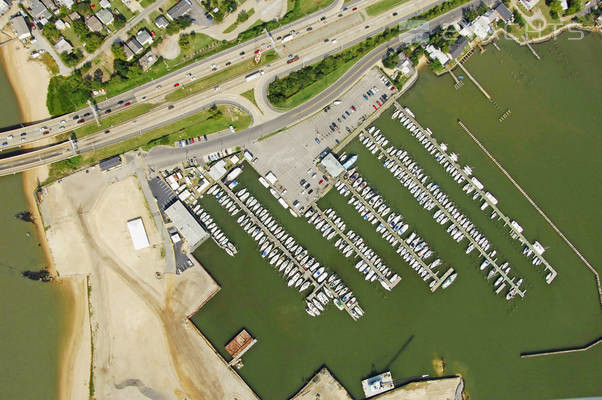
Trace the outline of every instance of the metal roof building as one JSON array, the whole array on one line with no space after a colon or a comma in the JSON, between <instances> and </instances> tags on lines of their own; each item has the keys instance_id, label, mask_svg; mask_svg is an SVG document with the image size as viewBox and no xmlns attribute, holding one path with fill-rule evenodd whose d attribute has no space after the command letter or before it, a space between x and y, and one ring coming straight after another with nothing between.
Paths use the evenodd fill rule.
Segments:
<instances>
[{"instance_id":1,"label":"metal roof building","mask_svg":"<svg viewBox=\"0 0 602 400\"><path fill-rule=\"evenodd\" d=\"M190 250L192 250L209 236L208 234L201 226L181 201L178 200L166 209L165 213L167 216L174 224L182 236L188 243Z\"/></svg>"},{"instance_id":2,"label":"metal roof building","mask_svg":"<svg viewBox=\"0 0 602 400\"><path fill-rule=\"evenodd\" d=\"M114 17L110 10L103 8L96 13L96 17L105 25L109 25L110 24L114 21Z\"/></svg>"},{"instance_id":3,"label":"metal roof building","mask_svg":"<svg viewBox=\"0 0 602 400\"><path fill-rule=\"evenodd\" d=\"M326 171L334 178L338 177L341 173L345 171L344 167L332 153L330 153L321 160L321 164L325 167Z\"/></svg>"},{"instance_id":4,"label":"metal roof building","mask_svg":"<svg viewBox=\"0 0 602 400\"><path fill-rule=\"evenodd\" d=\"M85 20L85 23L89 30L96 32L98 32L102 31L103 27L103 26L100 20L94 15L92 15Z\"/></svg>"},{"instance_id":5,"label":"metal roof building","mask_svg":"<svg viewBox=\"0 0 602 400\"><path fill-rule=\"evenodd\" d=\"M49 11L40 0L30 0L31 12L30 11L31 16L37 19L46 18L50 18L52 15Z\"/></svg>"},{"instance_id":6,"label":"metal roof building","mask_svg":"<svg viewBox=\"0 0 602 400\"><path fill-rule=\"evenodd\" d=\"M133 243L134 249L137 250L149 247L150 245L144 226L141 216L127 222L127 226Z\"/></svg>"},{"instance_id":7,"label":"metal roof building","mask_svg":"<svg viewBox=\"0 0 602 400\"><path fill-rule=\"evenodd\" d=\"M168 10L166 14L169 19L174 20L180 17L187 15L190 11L192 7L190 0L181 0L176 4Z\"/></svg>"},{"instance_id":8,"label":"metal roof building","mask_svg":"<svg viewBox=\"0 0 602 400\"><path fill-rule=\"evenodd\" d=\"M99 166L101 170L101 171L105 172L118 167L121 165L121 157L118 155L102 160L99 162Z\"/></svg>"},{"instance_id":9,"label":"metal roof building","mask_svg":"<svg viewBox=\"0 0 602 400\"><path fill-rule=\"evenodd\" d=\"M27 24L23 16L19 15L14 17L10 20L13 29L20 40L24 40L31 37L31 33Z\"/></svg>"}]
</instances>

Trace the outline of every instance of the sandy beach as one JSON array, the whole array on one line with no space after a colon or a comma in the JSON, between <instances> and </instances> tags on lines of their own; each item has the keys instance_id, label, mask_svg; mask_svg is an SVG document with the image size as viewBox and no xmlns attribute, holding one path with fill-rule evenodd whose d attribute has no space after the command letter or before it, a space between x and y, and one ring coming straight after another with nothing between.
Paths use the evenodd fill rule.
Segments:
<instances>
[{"instance_id":1,"label":"sandy beach","mask_svg":"<svg viewBox=\"0 0 602 400\"><path fill-rule=\"evenodd\" d=\"M7 76L15 93L21 112L23 122L30 122L44 119L50 117L46 105L46 101L48 85L50 78L50 74L44 65L40 62L36 62L30 59L28 52L20 41L16 41L0 48L0 57Z\"/></svg>"}]
</instances>

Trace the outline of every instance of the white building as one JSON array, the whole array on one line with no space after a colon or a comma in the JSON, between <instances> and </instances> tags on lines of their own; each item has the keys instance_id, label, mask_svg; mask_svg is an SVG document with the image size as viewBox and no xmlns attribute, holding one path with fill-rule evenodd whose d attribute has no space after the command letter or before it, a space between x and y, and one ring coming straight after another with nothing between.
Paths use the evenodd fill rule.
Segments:
<instances>
[{"instance_id":1,"label":"white building","mask_svg":"<svg viewBox=\"0 0 602 400\"><path fill-rule=\"evenodd\" d=\"M137 250L149 247L150 245L146 231L144 227L142 219L138 217L127 222L127 226L133 243L134 249Z\"/></svg>"},{"instance_id":2,"label":"white building","mask_svg":"<svg viewBox=\"0 0 602 400\"><path fill-rule=\"evenodd\" d=\"M188 243L190 250L194 249L199 244L208 237L208 233L204 231L204 230L198 222L183 204L182 202L177 201L166 209L165 213L179 231L181 235Z\"/></svg>"},{"instance_id":3,"label":"white building","mask_svg":"<svg viewBox=\"0 0 602 400\"><path fill-rule=\"evenodd\" d=\"M532 9L536 6L539 1L540 0L520 0L520 2L527 10L531 10Z\"/></svg>"},{"instance_id":4,"label":"white building","mask_svg":"<svg viewBox=\"0 0 602 400\"><path fill-rule=\"evenodd\" d=\"M1 15L7 12L10 8L11 4L9 0L0 0L0 15Z\"/></svg>"},{"instance_id":5,"label":"white building","mask_svg":"<svg viewBox=\"0 0 602 400\"><path fill-rule=\"evenodd\" d=\"M434 47L435 46L428 44L425 49L432 60L438 60L441 64L443 66L449 61L449 57L439 49Z\"/></svg>"},{"instance_id":6,"label":"white building","mask_svg":"<svg viewBox=\"0 0 602 400\"><path fill-rule=\"evenodd\" d=\"M225 175L227 171L225 168L226 163L224 160L220 160L214 164L209 170L209 174L214 181L218 180Z\"/></svg>"}]
</instances>

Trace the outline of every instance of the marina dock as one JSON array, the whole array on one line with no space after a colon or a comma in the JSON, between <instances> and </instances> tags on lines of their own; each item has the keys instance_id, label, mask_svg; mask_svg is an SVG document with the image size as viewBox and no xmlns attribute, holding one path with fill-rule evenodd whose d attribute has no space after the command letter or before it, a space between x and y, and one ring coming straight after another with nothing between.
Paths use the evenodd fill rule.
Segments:
<instances>
[{"instance_id":1,"label":"marina dock","mask_svg":"<svg viewBox=\"0 0 602 400\"><path fill-rule=\"evenodd\" d=\"M525 291L520 289L510 277L499 267L495 261L462 226L443 205L406 166L404 163L395 156L388 154L380 145L376 144L379 149L387 158L391 160L405 172L407 173L410 178L439 208L445 215L462 233L468 240L495 269L504 279L504 283L510 287L513 291L523 297L525 296ZM501 288L503 289L502 284L497 288L501 293ZM366 132L364 133L370 137L376 142L372 136Z\"/></svg>"},{"instance_id":2,"label":"marina dock","mask_svg":"<svg viewBox=\"0 0 602 400\"><path fill-rule=\"evenodd\" d=\"M304 269L302 265L297 260L288 250L271 232L263 223L260 219L256 217L243 202L231 191L229 187L220 180L215 181L220 187L240 208L263 232L268 237L271 242L281 250L284 255L290 259L301 273L303 278L310 281L314 288L307 298L311 301L320 290L326 285L327 281L319 283L314 278L309 270ZM339 299L345 310L354 320L356 319L353 315L350 307L348 307L346 303ZM352 306L355 307L360 307L357 303ZM339 298L335 295L337 299Z\"/></svg>"},{"instance_id":3,"label":"marina dock","mask_svg":"<svg viewBox=\"0 0 602 400\"><path fill-rule=\"evenodd\" d=\"M441 278L438 277L438 272L433 272L428 264L426 264L422 258L418 256L405 240L393 229L391 227L382 217L361 195L352 185L348 184L347 187L354 196L361 201L364 206L370 211L385 228L388 232L394 236L398 241L427 272L430 278L434 279L435 283L431 288L432 292L436 291L444 281L443 277ZM445 277L450 276L454 269L450 267L444 275Z\"/></svg>"},{"instance_id":4,"label":"marina dock","mask_svg":"<svg viewBox=\"0 0 602 400\"><path fill-rule=\"evenodd\" d=\"M312 207L337 233L354 251L361 259L367 263L369 269L371 269L379 278L382 281L391 289L397 285L402 279L398 279L394 282L391 281L380 272L378 268L375 267L368 257L363 254L348 237L345 233L339 230L337 226L333 223L331 219L324 214L317 206L318 205L313 204Z\"/></svg>"},{"instance_id":5,"label":"marina dock","mask_svg":"<svg viewBox=\"0 0 602 400\"><path fill-rule=\"evenodd\" d=\"M474 185L471 178L458 163L454 161L433 137L408 113L397 102L396 104L400 111L415 124L417 128L421 130L437 150L454 166L467 182L471 183L474 188L479 194L489 205L494 211L510 228L513 233L519 238L521 242L532 250L535 254L539 254L530 242L512 223L509 217L507 216L486 196L484 191ZM548 263L542 255L537 255L542 261L543 266L548 272L552 273L552 278L550 279L550 283L556 277L557 273L555 269ZM459 124L465 129L467 128L459 120Z\"/></svg>"}]
</instances>

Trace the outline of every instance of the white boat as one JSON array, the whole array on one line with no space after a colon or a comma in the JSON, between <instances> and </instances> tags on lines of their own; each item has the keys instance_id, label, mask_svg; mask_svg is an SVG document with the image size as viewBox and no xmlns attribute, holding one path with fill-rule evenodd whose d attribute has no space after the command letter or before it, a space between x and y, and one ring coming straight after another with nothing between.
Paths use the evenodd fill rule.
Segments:
<instances>
[{"instance_id":1,"label":"white boat","mask_svg":"<svg viewBox=\"0 0 602 400\"><path fill-rule=\"evenodd\" d=\"M441 287L444 289L448 287L454 282L458 275L457 273L454 273L448 277L442 284Z\"/></svg>"}]
</instances>

